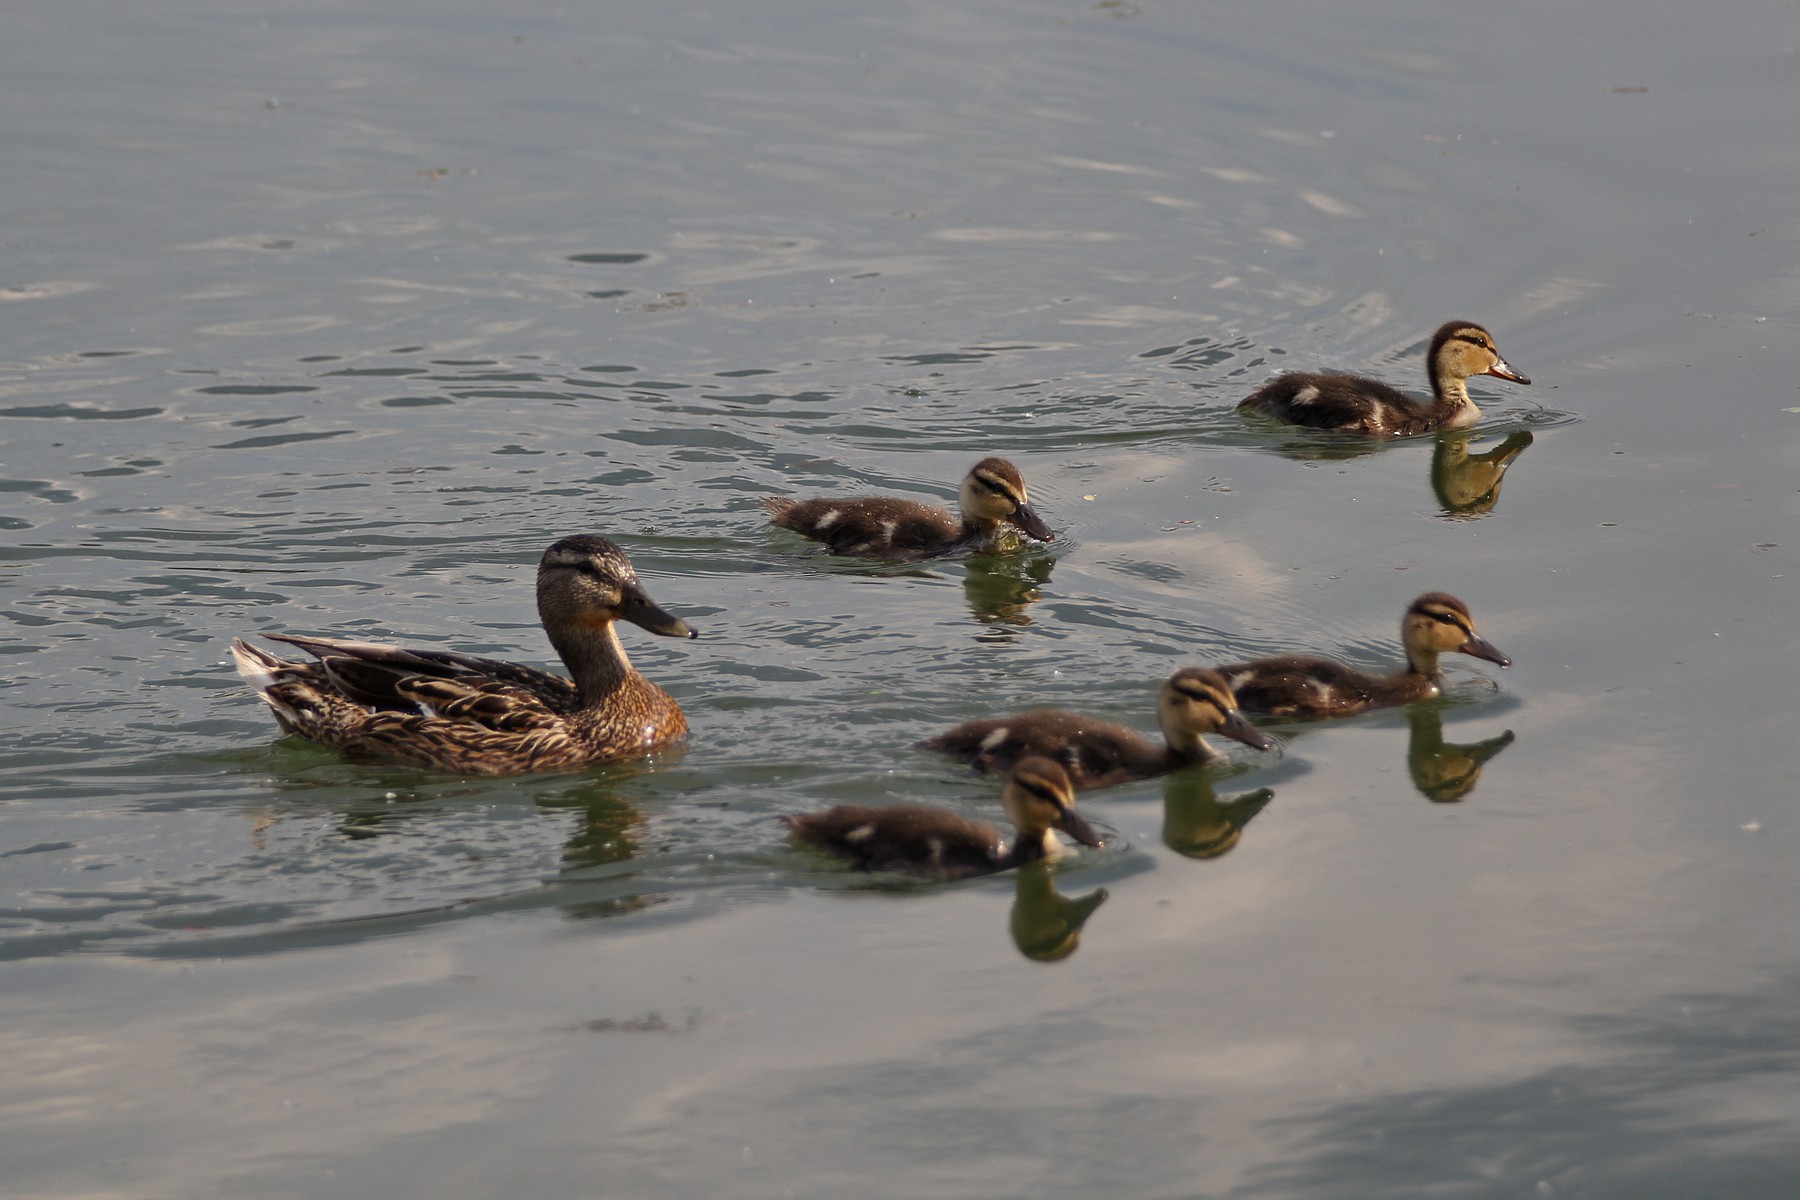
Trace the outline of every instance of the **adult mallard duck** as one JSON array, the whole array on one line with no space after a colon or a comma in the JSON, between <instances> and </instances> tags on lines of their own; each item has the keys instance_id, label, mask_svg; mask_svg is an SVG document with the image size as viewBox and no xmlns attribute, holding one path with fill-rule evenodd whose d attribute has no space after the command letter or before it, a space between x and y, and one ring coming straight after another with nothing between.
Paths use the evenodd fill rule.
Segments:
<instances>
[{"instance_id":1,"label":"adult mallard duck","mask_svg":"<svg viewBox=\"0 0 1800 1200\"><path fill-rule=\"evenodd\" d=\"M784 816L795 840L848 860L865 871L899 871L950 880L995 873L1064 853L1053 830L1061 830L1086 847L1101 847L1102 839L1075 809L1075 792L1067 775L1056 763L1040 758L1028 758L1014 766L1001 793L1004 808L1018 831L1009 848L995 825L924 805L863 806L847 804L815 813Z\"/></svg>"},{"instance_id":2,"label":"adult mallard duck","mask_svg":"<svg viewBox=\"0 0 1800 1200\"><path fill-rule=\"evenodd\" d=\"M445 651L283 634L262 635L304 649L315 661L288 661L238 638L231 649L238 671L270 707L282 730L368 758L404 762L472 775L504 775L573 768L643 756L684 737L689 727L675 699L633 669L613 628L620 618L663 636L695 637L694 630L650 600L624 551L604 538L583 535L561 539L546 550L537 573L537 602L543 627L574 680L519 664Z\"/></svg>"},{"instance_id":3,"label":"adult mallard duck","mask_svg":"<svg viewBox=\"0 0 1800 1200\"><path fill-rule=\"evenodd\" d=\"M1426 356L1433 397L1430 403L1421 402L1376 379L1346 374L1294 373L1278 376L1239 404L1239 409L1261 413L1291 424L1376 437L1405 435L1470 425L1479 420L1481 412L1469 396L1465 380L1476 375L1491 375L1528 386L1531 380L1510 366L1499 354L1492 335L1478 324L1453 320L1441 326L1433 336Z\"/></svg>"},{"instance_id":4,"label":"adult mallard duck","mask_svg":"<svg viewBox=\"0 0 1800 1200\"><path fill-rule=\"evenodd\" d=\"M969 761L981 770L1002 769L1028 756L1039 755L1058 762L1081 788L1104 787L1156 776L1185 766L1222 761L1224 756L1206 742L1204 735L1216 733L1263 751L1275 744L1240 715L1238 702L1225 678L1211 670L1189 667L1174 672L1159 690L1158 717L1165 741L1160 746L1125 726L1090 716L1059 710L1036 710L1009 716L969 721L917 744L921 748Z\"/></svg>"},{"instance_id":5,"label":"adult mallard duck","mask_svg":"<svg viewBox=\"0 0 1800 1200\"><path fill-rule=\"evenodd\" d=\"M1371 708L1404 704L1440 694L1441 682L1439 659L1442 653L1461 652L1508 668L1512 661L1478 634L1468 606L1453 596L1437 592L1421 595L1407 607L1401 627L1406 656L1406 668L1387 675L1358 670L1318 656L1285 655L1219 666L1245 709L1282 717L1331 717L1355 714Z\"/></svg>"},{"instance_id":6,"label":"adult mallard duck","mask_svg":"<svg viewBox=\"0 0 1800 1200\"><path fill-rule=\"evenodd\" d=\"M825 543L833 554L911 560L1004 548L1010 529L1042 542L1053 542L1055 535L1029 505L1025 483L1019 469L1004 458L988 457L975 464L961 484L958 515L936 505L893 497L797 500L786 497L768 497L761 501L774 524Z\"/></svg>"}]
</instances>

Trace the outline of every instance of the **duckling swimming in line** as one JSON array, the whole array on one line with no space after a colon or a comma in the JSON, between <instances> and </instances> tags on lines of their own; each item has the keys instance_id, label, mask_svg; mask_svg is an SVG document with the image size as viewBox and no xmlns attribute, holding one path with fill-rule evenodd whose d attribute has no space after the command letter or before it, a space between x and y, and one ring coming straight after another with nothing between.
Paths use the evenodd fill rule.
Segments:
<instances>
[{"instance_id":1,"label":"duckling swimming in line","mask_svg":"<svg viewBox=\"0 0 1800 1200\"><path fill-rule=\"evenodd\" d=\"M1439 658L1442 653L1461 652L1508 668L1512 661L1478 634L1471 612L1462 601L1445 593L1427 593L1414 600L1403 617L1402 636L1407 661L1405 669L1389 675L1361 671L1320 657L1285 655L1220 666L1218 670L1229 682L1245 710L1282 717L1331 717L1355 714L1371 708L1399 705L1438 695L1441 688Z\"/></svg>"},{"instance_id":2,"label":"duckling swimming in line","mask_svg":"<svg viewBox=\"0 0 1800 1200\"><path fill-rule=\"evenodd\" d=\"M1239 404L1239 409L1261 413L1292 424L1377 437L1407 435L1474 424L1482 414L1467 392L1466 379L1478 375L1491 375L1529 386L1530 379L1510 366L1498 353L1493 336L1478 324L1453 320L1440 327L1432 337L1427 357L1433 400L1425 404L1374 378L1344 374L1294 373L1278 376Z\"/></svg>"},{"instance_id":3,"label":"duckling swimming in line","mask_svg":"<svg viewBox=\"0 0 1800 1200\"><path fill-rule=\"evenodd\" d=\"M1018 831L1010 847L1004 845L1000 831L990 824L930 806L906 805L875 807L844 805L815 813L783 816L795 840L845 859L863 870L908 872L950 881L1009 870L1027 863L1061 856L1065 852L1052 830L1061 830L1086 847L1101 847L1102 839L1075 809L1075 794L1067 774L1055 763L1042 758L1028 758L1015 765L1003 787L1002 805Z\"/></svg>"},{"instance_id":4,"label":"duckling swimming in line","mask_svg":"<svg viewBox=\"0 0 1800 1200\"><path fill-rule=\"evenodd\" d=\"M960 516L932 504L891 497L797 500L786 497L766 497L761 502L776 525L825 543L833 554L871 556L912 560L957 553L1002 549L1012 528L1042 543L1053 541L1055 535L1030 506L1022 473L1004 458L988 457L975 464L964 479L959 494Z\"/></svg>"},{"instance_id":5,"label":"duckling swimming in line","mask_svg":"<svg viewBox=\"0 0 1800 1200\"><path fill-rule=\"evenodd\" d=\"M367 758L405 762L472 775L503 775L574 768L646 755L685 736L689 727L675 699L632 669L613 625L620 618L660 635L693 638L696 632L650 600L624 551L604 538L583 535L562 539L545 550L536 577L540 621L574 681L527 666L452 652L294 635L263 635L303 649L318 661L288 661L238 638L231 649L238 671L270 707L283 730Z\"/></svg>"},{"instance_id":6,"label":"duckling swimming in line","mask_svg":"<svg viewBox=\"0 0 1800 1200\"><path fill-rule=\"evenodd\" d=\"M1165 744L1157 745L1131 729L1109 721L1061 710L1036 710L1010 716L969 721L917 744L921 748L969 761L981 770L1002 769L1028 756L1040 755L1060 763L1081 788L1105 787L1164 774L1185 766L1223 761L1224 756L1205 741L1205 734L1217 733L1260 750L1271 750L1275 744L1240 715L1238 702L1225 678L1218 672L1192 667L1178 669L1162 686L1158 699L1158 718Z\"/></svg>"}]
</instances>

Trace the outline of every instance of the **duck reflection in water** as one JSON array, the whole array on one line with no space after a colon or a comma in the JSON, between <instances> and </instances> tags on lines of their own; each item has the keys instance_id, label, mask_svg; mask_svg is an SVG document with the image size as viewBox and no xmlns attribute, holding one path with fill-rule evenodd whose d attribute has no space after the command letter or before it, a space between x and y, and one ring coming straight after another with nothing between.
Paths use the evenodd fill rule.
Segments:
<instances>
[{"instance_id":1,"label":"duck reflection in water","mask_svg":"<svg viewBox=\"0 0 1800 1200\"><path fill-rule=\"evenodd\" d=\"M1041 962L1057 962L1070 956L1079 948L1082 929L1090 916L1109 896L1104 887L1072 899L1055 890L1053 873L1048 862L1040 861L1025 865L1017 873L1015 901L1010 913L1010 931L1016 947L1026 958Z\"/></svg>"},{"instance_id":2,"label":"duck reflection in water","mask_svg":"<svg viewBox=\"0 0 1800 1200\"><path fill-rule=\"evenodd\" d=\"M1057 559L1051 554L1029 554L1024 556L980 555L967 560L964 581L965 598L976 620L985 624L1022 626L1034 623L1025 610L1041 599L1041 588L1048 580Z\"/></svg>"},{"instance_id":3,"label":"duck reflection in water","mask_svg":"<svg viewBox=\"0 0 1800 1200\"><path fill-rule=\"evenodd\" d=\"M1431 485L1444 514L1452 518L1471 519L1485 515L1495 507L1508 468L1534 440L1529 430L1516 430L1492 449L1477 453L1470 453L1471 434L1464 432L1447 432L1437 435L1431 466Z\"/></svg>"},{"instance_id":4,"label":"duck reflection in water","mask_svg":"<svg viewBox=\"0 0 1800 1200\"><path fill-rule=\"evenodd\" d=\"M1169 777L1164 786L1164 818L1162 839L1169 848L1189 858L1212 859L1223 856L1236 847L1246 826L1274 797L1273 789L1262 788L1218 801L1209 773L1199 771L1184 771Z\"/></svg>"},{"instance_id":5,"label":"duck reflection in water","mask_svg":"<svg viewBox=\"0 0 1800 1200\"><path fill-rule=\"evenodd\" d=\"M562 854L564 870L595 867L627 860L636 856L639 850L639 834L646 820L635 806L607 784L590 781L536 796L536 806L542 810L571 812L577 816L577 822L565 843Z\"/></svg>"},{"instance_id":6,"label":"duck reflection in water","mask_svg":"<svg viewBox=\"0 0 1800 1200\"><path fill-rule=\"evenodd\" d=\"M1509 730L1495 737L1473 743L1448 743L1443 739L1441 705L1430 703L1411 706L1407 713L1411 731L1408 753L1408 763L1412 781L1420 793L1434 803L1459 802L1474 790L1484 765L1514 741L1514 734Z\"/></svg>"}]
</instances>

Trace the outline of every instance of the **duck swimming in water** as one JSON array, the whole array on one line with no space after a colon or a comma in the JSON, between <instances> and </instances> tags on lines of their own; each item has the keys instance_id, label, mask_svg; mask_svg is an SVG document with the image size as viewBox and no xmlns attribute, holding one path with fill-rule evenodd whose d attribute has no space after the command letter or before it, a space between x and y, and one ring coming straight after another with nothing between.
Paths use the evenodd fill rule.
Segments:
<instances>
[{"instance_id":1,"label":"duck swimming in water","mask_svg":"<svg viewBox=\"0 0 1800 1200\"><path fill-rule=\"evenodd\" d=\"M1058 858L1064 852L1053 830L1061 830L1084 846L1101 847L1102 839L1075 809L1075 793L1067 774L1055 763L1042 758L1027 758L1012 768L1003 787L1002 802L1018 833L1009 848L995 826L935 807L916 805L873 807L846 804L816 813L783 816L795 840L845 859L863 870L907 872L945 880L961 879L1008 870L1037 860Z\"/></svg>"},{"instance_id":2,"label":"duck swimming in water","mask_svg":"<svg viewBox=\"0 0 1800 1200\"><path fill-rule=\"evenodd\" d=\"M1404 704L1438 695L1441 689L1440 654L1459 651L1508 668L1512 661L1478 634L1471 612L1462 601L1445 593L1425 593L1411 603L1402 620L1402 639L1406 654L1405 668L1387 675L1358 670L1324 658L1300 655L1284 655L1219 666L1218 671L1229 683L1245 710L1281 717L1321 718L1351 715L1373 708Z\"/></svg>"},{"instance_id":3,"label":"duck swimming in water","mask_svg":"<svg viewBox=\"0 0 1800 1200\"><path fill-rule=\"evenodd\" d=\"M1423 403L1376 379L1348 374L1292 373L1278 376L1239 404L1239 409L1263 414L1290 424L1378 437L1408 435L1473 424L1480 419L1480 411L1467 392L1466 379L1479 375L1490 375L1528 386L1530 379L1510 366L1499 354L1493 336L1481 326L1467 321L1450 321L1440 327L1432 337L1427 355L1432 401Z\"/></svg>"},{"instance_id":4,"label":"duck swimming in water","mask_svg":"<svg viewBox=\"0 0 1800 1200\"><path fill-rule=\"evenodd\" d=\"M1030 506L1022 473L1005 458L988 457L974 465L963 480L959 495L960 515L926 502L890 497L797 500L786 497L768 497L761 501L774 524L826 544L832 553L910 560L1003 549L1013 530L1038 541L1053 542L1055 535Z\"/></svg>"},{"instance_id":5,"label":"duck swimming in water","mask_svg":"<svg viewBox=\"0 0 1800 1200\"><path fill-rule=\"evenodd\" d=\"M575 536L556 542L545 551L537 573L537 603L544 629L574 680L523 665L453 652L347 640L275 634L263 636L304 649L315 661L288 661L238 638L231 649L239 673L269 706L282 730L366 758L409 763L471 775L504 775L570 769L647 755L686 736L688 725L675 699L633 669L615 632L614 621L626 620L659 635L692 638L695 631L651 601L623 550L600 536Z\"/></svg>"},{"instance_id":6,"label":"duck swimming in water","mask_svg":"<svg viewBox=\"0 0 1800 1200\"><path fill-rule=\"evenodd\" d=\"M1036 710L1009 716L968 721L917 745L921 748L969 761L982 770L1001 769L1028 756L1042 756L1058 762L1081 788L1105 787L1164 774L1185 766L1223 761L1224 756L1206 742L1204 735L1216 733L1261 750L1273 749L1274 743L1242 717L1231 687L1220 673L1190 666L1177 671L1163 684L1158 696L1158 719L1165 739L1160 746L1121 724L1062 710Z\"/></svg>"}]
</instances>

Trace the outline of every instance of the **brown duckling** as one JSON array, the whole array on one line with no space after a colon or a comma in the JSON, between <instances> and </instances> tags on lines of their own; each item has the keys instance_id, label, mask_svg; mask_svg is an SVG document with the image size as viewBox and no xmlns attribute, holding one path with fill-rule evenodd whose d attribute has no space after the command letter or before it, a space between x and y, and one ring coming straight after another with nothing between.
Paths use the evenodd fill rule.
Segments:
<instances>
[{"instance_id":1,"label":"brown duckling","mask_svg":"<svg viewBox=\"0 0 1800 1200\"><path fill-rule=\"evenodd\" d=\"M1041 542L1053 542L1055 535L1030 506L1024 479L1016 466L1002 458L988 457L973 466L960 486L958 515L936 505L893 497L797 500L786 497L769 497L761 500L776 525L825 543L834 555L862 555L907 560L1004 548L1012 529Z\"/></svg>"},{"instance_id":2,"label":"brown duckling","mask_svg":"<svg viewBox=\"0 0 1800 1200\"><path fill-rule=\"evenodd\" d=\"M1398 705L1438 695L1441 687L1439 658L1442 653L1461 652L1508 668L1512 661L1478 634L1471 612L1462 601L1445 593L1425 593L1412 602L1402 620L1402 636L1407 662L1403 670L1387 675L1358 670L1323 658L1299 655L1285 655L1220 666L1217 671L1227 679L1246 710L1282 717L1332 717L1356 714L1371 708Z\"/></svg>"},{"instance_id":3,"label":"brown duckling","mask_svg":"<svg viewBox=\"0 0 1800 1200\"><path fill-rule=\"evenodd\" d=\"M816 813L783 816L795 840L846 859L863 870L909 872L947 881L995 873L1065 853L1053 830L1062 830L1084 846L1101 847L1102 839L1075 809L1075 793L1067 774L1055 763L1042 758L1027 758L1016 765L1003 785L1002 802L1018 833L1008 848L996 826L942 809L923 805L863 806L846 804Z\"/></svg>"},{"instance_id":4,"label":"brown duckling","mask_svg":"<svg viewBox=\"0 0 1800 1200\"><path fill-rule=\"evenodd\" d=\"M1041 755L1059 761L1081 788L1105 787L1164 774L1185 766L1223 761L1224 756L1206 742L1204 735L1216 733L1263 751L1275 744L1240 715L1231 687L1218 672L1190 666L1177 671L1163 684L1158 696L1158 718L1165 741L1159 746L1133 730L1109 721L1060 710L1036 710L1010 716L969 721L917 744L921 748L969 761L981 770L1002 769L1029 755Z\"/></svg>"},{"instance_id":5,"label":"brown duckling","mask_svg":"<svg viewBox=\"0 0 1800 1200\"><path fill-rule=\"evenodd\" d=\"M1468 394L1465 380L1476 375L1491 375L1528 386L1531 380L1510 366L1498 353L1493 336L1478 324L1453 320L1440 327L1432 337L1427 358L1433 401L1421 402L1380 381L1362 376L1325 373L1290 373L1275 378L1239 404L1240 410L1255 411L1294 425L1380 437L1407 435L1474 424L1481 413Z\"/></svg>"},{"instance_id":6,"label":"brown duckling","mask_svg":"<svg viewBox=\"0 0 1800 1200\"><path fill-rule=\"evenodd\" d=\"M650 600L624 551L607 539L584 535L562 539L545 550L537 574L537 603L543 627L574 680L519 664L445 651L334 639L272 634L263 636L299 647L318 661L288 661L238 639L231 650L239 672L269 706L282 730L368 758L403 762L473 775L501 775L576 768L646 755L685 736L689 727L675 699L632 669L613 625L622 618L661 636L695 637L694 630Z\"/></svg>"}]
</instances>

